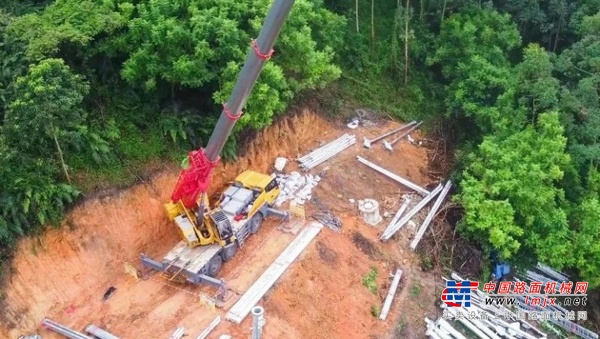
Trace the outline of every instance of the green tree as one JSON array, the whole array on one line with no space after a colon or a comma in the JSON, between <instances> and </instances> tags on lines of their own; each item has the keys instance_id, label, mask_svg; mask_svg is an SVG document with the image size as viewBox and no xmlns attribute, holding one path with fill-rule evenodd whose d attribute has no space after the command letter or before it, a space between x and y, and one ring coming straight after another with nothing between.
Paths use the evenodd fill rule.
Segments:
<instances>
[{"instance_id":1,"label":"green tree","mask_svg":"<svg viewBox=\"0 0 600 339\"><path fill-rule=\"evenodd\" d=\"M570 48L561 53L557 61L557 67L564 79L567 87L574 87L580 79L598 75L600 69L600 65L598 61L600 48L600 43L598 40L598 34L600 34L600 11L594 15L583 18L577 32L579 36L579 40L573 44Z\"/></svg>"},{"instance_id":2,"label":"green tree","mask_svg":"<svg viewBox=\"0 0 600 339\"><path fill-rule=\"evenodd\" d=\"M18 16L33 12L34 11L42 9L49 4L53 0L4 0L0 6L4 11L13 15Z\"/></svg>"},{"instance_id":3,"label":"green tree","mask_svg":"<svg viewBox=\"0 0 600 339\"><path fill-rule=\"evenodd\" d=\"M129 31L123 36L112 40L113 52L128 55L122 72L124 79L133 85L142 84L147 91L166 86L171 87L171 97L175 97L177 88L197 88L210 93L204 100L210 108L226 101L247 52L251 39L257 36L270 2L251 0L233 2L197 1L182 1L150 0L136 5L137 17L132 18L128 25ZM345 23L343 18L324 9L321 0L301 0L296 2L277 42L275 55L265 68L253 90L243 117L238 124L238 129L245 127L259 128L268 124L275 113L283 111L293 96L301 90L312 88L321 88L341 75L340 69L333 64L333 47L342 44L340 34Z\"/></svg>"},{"instance_id":4,"label":"green tree","mask_svg":"<svg viewBox=\"0 0 600 339\"><path fill-rule=\"evenodd\" d=\"M72 186L56 180L56 168L43 159L30 157L9 148L3 142L0 146L0 158L2 179L0 183L1 190L0 197L1 204L0 211L0 242L14 240L17 235L22 236L48 222L58 224L66 207L80 194L78 190Z\"/></svg>"},{"instance_id":5,"label":"green tree","mask_svg":"<svg viewBox=\"0 0 600 339\"><path fill-rule=\"evenodd\" d=\"M3 131L6 138L7 145L18 148L21 152L34 156L43 156L49 154L56 153L66 178L70 183L70 178L65 158L65 146L74 146L82 144L87 130L85 124L85 115L80 106L89 89L88 84L78 75L73 74L61 59L46 59L36 65L31 66L26 76L18 78L15 85L15 98L9 103Z\"/></svg>"},{"instance_id":6,"label":"green tree","mask_svg":"<svg viewBox=\"0 0 600 339\"><path fill-rule=\"evenodd\" d=\"M131 85L142 84L146 90L154 90L158 82L163 81L170 83L198 87L215 78L217 65L213 69L213 63L217 63L217 51L223 49L223 54L228 53L236 57L243 57L243 53L236 48L239 44L240 34L235 20L227 18L228 11L225 6L209 6L203 9L186 1L149 0L140 3L137 7L138 17L131 18L128 24L128 33L122 38L118 36L119 42L126 42L119 46L130 57L124 62L123 76ZM215 49L206 38L212 38L222 44L220 49Z\"/></svg>"},{"instance_id":7,"label":"green tree","mask_svg":"<svg viewBox=\"0 0 600 339\"><path fill-rule=\"evenodd\" d=\"M457 198L465 208L465 215L461 225L462 229L498 251L506 259L526 253L533 253L541 260L559 268L572 263L573 259L566 213L562 208L563 194L562 190L556 188L557 182L563 178L563 169L569 162L569 156L565 154L566 140L557 112L540 114L538 122L508 136L487 136L476 152L469 157L469 164L464 172L461 184L462 192Z\"/></svg>"},{"instance_id":8,"label":"green tree","mask_svg":"<svg viewBox=\"0 0 600 339\"><path fill-rule=\"evenodd\" d=\"M26 64L24 58L24 52L23 45L18 43L10 43L6 36L6 32L7 28L14 19L14 17L0 9L0 121L3 120L5 108L8 99L12 92L12 86L16 78L26 72Z\"/></svg>"},{"instance_id":9,"label":"green tree","mask_svg":"<svg viewBox=\"0 0 600 339\"><path fill-rule=\"evenodd\" d=\"M524 53L523 61L515 67L515 90L514 94L519 107L526 108L530 116L533 116L534 121L538 114L547 111L557 110L558 106L560 85L558 80L553 77L554 66L551 61L548 53L539 45L531 44L525 48Z\"/></svg>"},{"instance_id":10,"label":"green tree","mask_svg":"<svg viewBox=\"0 0 600 339\"><path fill-rule=\"evenodd\" d=\"M530 42L542 43L549 50L554 52L568 44L569 37L569 24L574 11L579 7L576 3L566 0L553 0L549 1L531 0L522 1L518 0L509 0L505 1L494 1L497 8L510 14L519 26L519 29L525 41Z\"/></svg>"},{"instance_id":11,"label":"green tree","mask_svg":"<svg viewBox=\"0 0 600 339\"><path fill-rule=\"evenodd\" d=\"M573 242L574 247L575 265L578 269L582 279L589 282L591 286L595 287L600 286L600 225L598 222L598 215L600 215L600 202L596 196L592 198L586 198L579 207L575 209L573 214L574 218L573 223L574 229Z\"/></svg>"},{"instance_id":12,"label":"green tree","mask_svg":"<svg viewBox=\"0 0 600 339\"><path fill-rule=\"evenodd\" d=\"M96 36L102 34L112 34L122 27L125 22L123 17L113 9L112 1L76 0L60 0L53 3L38 13L31 13L18 17L10 26L8 30L11 41L24 43L26 47L26 53L29 60L35 62L45 58L57 56L60 51L62 57L66 58L81 59L87 51L85 48L90 46Z\"/></svg>"},{"instance_id":13,"label":"green tree","mask_svg":"<svg viewBox=\"0 0 600 339\"><path fill-rule=\"evenodd\" d=\"M75 188L57 180L57 173L61 172L49 161L40 156L32 156L19 151L17 147L7 145L4 139L0 134L0 264L19 237L39 230L41 226L47 223L58 225L65 209L80 194Z\"/></svg>"},{"instance_id":14,"label":"green tree","mask_svg":"<svg viewBox=\"0 0 600 339\"><path fill-rule=\"evenodd\" d=\"M600 50L600 42L597 37L600 33L600 13L593 16L584 17L579 28L580 39L569 48L561 53L556 62L556 66L561 78L563 86L561 94L561 107L566 128L566 132L569 139L569 153L573 156L574 163L570 188L573 192L575 199L579 199L586 195L588 188L586 184L590 168L595 169L600 163L600 150L598 146L600 142L600 64L599 60Z\"/></svg>"},{"instance_id":15,"label":"green tree","mask_svg":"<svg viewBox=\"0 0 600 339\"><path fill-rule=\"evenodd\" d=\"M520 38L517 30L508 15L502 15L490 9L476 9L449 16L442 24L441 31L437 38L437 49L435 53L428 61L429 65L439 64L443 75L448 84L446 88L446 105L451 116L468 119L467 125L475 122L477 128L473 133L480 135L489 133L502 115L500 111L494 107L499 97L511 86L510 65L508 58L508 52L520 45Z\"/></svg>"}]
</instances>

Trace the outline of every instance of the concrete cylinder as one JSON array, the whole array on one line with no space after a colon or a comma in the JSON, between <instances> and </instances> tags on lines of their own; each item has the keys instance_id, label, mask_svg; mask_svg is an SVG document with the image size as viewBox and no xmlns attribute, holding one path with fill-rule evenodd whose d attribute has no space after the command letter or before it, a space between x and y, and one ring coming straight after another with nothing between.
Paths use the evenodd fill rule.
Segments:
<instances>
[{"instance_id":1,"label":"concrete cylinder","mask_svg":"<svg viewBox=\"0 0 600 339\"><path fill-rule=\"evenodd\" d=\"M99 339L119 339L119 338L104 330L92 324L91 324L86 327L86 332L93 335L95 337Z\"/></svg>"},{"instance_id":2,"label":"concrete cylinder","mask_svg":"<svg viewBox=\"0 0 600 339\"><path fill-rule=\"evenodd\" d=\"M382 218L379 212L379 205L377 201L373 199L367 199L359 201L359 210L364 221L370 225L375 226L380 222L381 222Z\"/></svg>"},{"instance_id":3,"label":"concrete cylinder","mask_svg":"<svg viewBox=\"0 0 600 339\"><path fill-rule=\"evenodd\" d=\"M262 334L262 327L263 327L265 323L264 314L264 309L259 306L255 306L251 311L251 313L253 317L253 327L252 338L255 339L260 339Z\"/></svg>"}]
</instances>

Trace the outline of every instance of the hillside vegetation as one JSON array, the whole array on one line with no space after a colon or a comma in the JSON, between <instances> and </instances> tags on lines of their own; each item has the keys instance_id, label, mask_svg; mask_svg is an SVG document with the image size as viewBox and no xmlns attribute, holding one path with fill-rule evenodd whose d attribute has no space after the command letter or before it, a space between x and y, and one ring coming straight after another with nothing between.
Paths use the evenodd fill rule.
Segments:
<instances>
[{"instance_id":1,"label":"hillside vegetation","mask_svg":"<svg viewBox=\"0 0 600 339\"><path fill-rule=\"evenodd\" d=\"M465 209L458 231L480 244L485 251L496 250L505 260L531 262L539 260L558 269L571 268L592 285L600 286L600 173L598 167L600 156L600 0L504 1L441 0L398 1L298 0L276 44L274 58L267 64L223 153L224 159L235 159L239 138L244 132L266 127L300 95L323 89L334 95L320 97L332 114L337 114L344 101L357 102L405 119L421 118L430 125L443 123L457 149L453 180L459 184L455 200ZM0 6L0 257L7 258L19 237L42 230L45 224L58 225L67 207L99 187L128 185L138 178L145 165L153 161L180 162L186 151L204 145L232 88L252 38L257 36L271 1L265 0L84 0L28 1L6 0Z\"/></svg>"}]
</instances>

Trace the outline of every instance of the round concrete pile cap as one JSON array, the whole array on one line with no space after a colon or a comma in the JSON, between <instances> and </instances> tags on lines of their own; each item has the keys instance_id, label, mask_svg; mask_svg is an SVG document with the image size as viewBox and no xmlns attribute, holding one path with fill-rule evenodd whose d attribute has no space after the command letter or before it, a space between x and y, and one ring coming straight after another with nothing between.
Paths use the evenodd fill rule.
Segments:
<instances>
[{"instance_id":1,"label":"round concrete pile cap","mask_svg":"<svg viewBox=\"0 0 600 339\"><path fill-rule=\"evenodd\" d=\"M372 199L366 199L364 200L363 200L359 207L359 209L363 212L368 212L366 213L373 212L378 208L378 202Z\"/></svg>"}]
</instances>

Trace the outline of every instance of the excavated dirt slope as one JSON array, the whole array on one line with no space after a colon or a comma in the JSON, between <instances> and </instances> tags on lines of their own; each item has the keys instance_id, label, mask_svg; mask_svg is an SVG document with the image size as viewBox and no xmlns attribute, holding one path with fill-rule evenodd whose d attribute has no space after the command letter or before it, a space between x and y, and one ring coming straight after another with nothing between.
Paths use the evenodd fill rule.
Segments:
<instances>
[{"instance_id":1,"label":"excavated dirt slope","mask_svg":"<svg viewBox=\"0 0 600 339\"><path fill-rule=\"evenodd\" d=\"M374 198L381 203L381 213L388 211L393 214L398 208L400 195L408 190L357 162L356 155L360 155L423 186L428 186L426 149L402 142L393 153L386 152L379 143L370 150L362 148L362 136L373 137L399 125L389 121L373 127L350 130L343 124L330 122L307 110L282 120L261 132L250 145L246 154L235 163L222 165L216 170L212 187L219 188L245 168L269 173L274 159L279 156L293 158L345 133L356 133L359 142L332 160L312 170L324 178L312 194L343 220L343 232L339 234L325 228L261 301L266 313L265 338L418 338L424 336L424 316L435 316L440 290L433 275L424 273L419 268L420 259L408 249L410 229L403 230L398 239L385 243L379 242L378 235L389 220L385 220L376 228L363 223L350 199ZM199 302L198 293L214 294L210 287L183 286L166 281L157 274L138 282L124 272L124 262L138 266L137 256L141 251L159 259L178 241L177 233L164 217L162 204L167 201L178 175L177 169L167 169L146 184L142 184L108 197L91 199L76 207L68 216L61 230L49 230L39 239L25 239L20 243L11 272L3 287L0 338L16 338L22 334L40 333L46 338L60 338L38 326L45 316L81 331L89 323L100 326L123 338L167 338L177 326L184 326L191 337L195 337L218 315L222 315L293 239L293 235L278 231L274 220L266 223L258 234L251 237L232 262L226 263L220 275L237 294L221 309L211 310ZM379 321L372 314L372 308L381 306L391 280L389 275L397 266L404 270L400 293L386 322ZM210 338L226 333L236 338L247 338L252 321L249 317L239 326L224 320ZM378 268L377 293L370 292L361 281L372 267ZM109 300L103 301L103 295L111 285L117 289ZM309 202L307 212L315 209ZM291 171L295 165L291 164L285 171Z\"/></svg>"}]
</instances>

